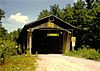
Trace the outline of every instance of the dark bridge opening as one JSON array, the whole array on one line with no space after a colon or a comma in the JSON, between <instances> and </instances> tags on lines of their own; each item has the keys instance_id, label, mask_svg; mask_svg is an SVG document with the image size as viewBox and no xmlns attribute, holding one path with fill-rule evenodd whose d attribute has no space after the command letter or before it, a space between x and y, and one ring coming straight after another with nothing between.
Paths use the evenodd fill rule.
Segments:
<instances>
[{"instance_id":1,"label":"dark bridge opening","mask_svg":"<svg viewBox=\"0 0 100 71\"><path fill-rule=\"evenodd\" d=\"M32 34L33 35L32 38L32 51L31 49L32 54L35 54L37 52L40 54L56 53L62 53L63 51L63 31L56 28L57 29L49 29L45 28L47 29L35 29Z\"/></svg>"}]
</instances>

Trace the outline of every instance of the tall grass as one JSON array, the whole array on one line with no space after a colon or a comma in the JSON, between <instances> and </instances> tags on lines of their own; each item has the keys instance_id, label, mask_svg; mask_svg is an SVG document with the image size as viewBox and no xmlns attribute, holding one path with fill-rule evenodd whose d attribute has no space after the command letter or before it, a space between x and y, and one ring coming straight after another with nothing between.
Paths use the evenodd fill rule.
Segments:
<instances>
[{"instance_id":1,"label":"tall grass","mask_svg":"<svg viewBox=\"0 0 100 71\"><path fill-rule=\"evenodd\" d=\"M19 55L15 56L12 56L8 58L7 57L6 64L0 67L0 71L35 71L36 65L37 65L36 62L37 60L35 56L25 55Z\"/></svg>"},{"instance_id":2,"label":"tall grass","mask_svg":"<svg viewBox=\"0 0 100 71\"><path fill-rule=\"evenodd\" d=\"M81 48L79 49L77 50L79 51L73 51L66 53L64 53L65 55L70 56L81 57L89 59L94 60L100 61L100 53L94 49L88 48Z\"/></svg>"}]
</instances>

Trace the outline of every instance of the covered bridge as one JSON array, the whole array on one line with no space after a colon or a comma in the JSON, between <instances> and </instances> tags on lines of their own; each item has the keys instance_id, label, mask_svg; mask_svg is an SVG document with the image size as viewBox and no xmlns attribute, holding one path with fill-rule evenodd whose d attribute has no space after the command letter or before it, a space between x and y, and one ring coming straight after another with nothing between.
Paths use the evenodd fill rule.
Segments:
<instances>
[{"instance_id":1,"label":"covered bridge","mask_svg":"<svg viewBox=\"0 0 100 71\"><path fill-rule=\"evenodd\" d=\"M72 39L72 40L71 42L71 37L74 36L75 38L75 33L74 35L76 28L74 26L68 23L57 17L53 15L49 15L51 16L48 16L34 22L32 22L28 24L25 25L22 30L20 34L17 42L21 45L22 53L26 53L26 51L29 51L31 55L32 54L36 53L36 52L45 54L46 53L64 53L70 51L68 50L72 50L72 41L75 42L76 38Z\"/></svg>"}]
</instances>

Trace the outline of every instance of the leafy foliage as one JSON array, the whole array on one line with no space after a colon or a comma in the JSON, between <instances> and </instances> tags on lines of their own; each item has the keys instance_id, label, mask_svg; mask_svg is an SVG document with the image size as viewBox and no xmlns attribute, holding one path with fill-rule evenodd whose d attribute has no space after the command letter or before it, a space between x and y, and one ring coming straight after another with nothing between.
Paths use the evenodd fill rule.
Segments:
<instances>
[{"instance_id":1,"label":"leafy foliage","mask_svg":"<svg viewBox=\"0 0 100 71\"><path fill-rule=\"evenodd\" d=\"M52 6L50 6L50 10L45 10L44 12L44 10L40 12L39 19L41 19L43 17L47 16L51 14L55 15L60 18L67 22L68 22L73 25L78 29L79 29L77 36L78 37L77 39L77 43L76 47L78 48L83 45L89 45L91 48L100 49L100 44L99 46L100 42L100 21L99 23L100 16L99 18L100 10L100 1L98 0L88 0L82 1L84 0L79 0L72 6L68 5L66 6L62 9L58 6L60 5L55 4ZM98 46L95 46L96 45Z\"/></svg>"},{"instance_id":2,"label":"leafy foliage","mask_svg":"<svg viewBox=\"0 0 100 71\"><path fill-rule=\"evenodd\" d=\"M12 32L11 31L8 35L8 39L13 41L17 41L18 38L21 31L21 29L17 29L19 30L16 30Z\"/></svg>"},{"instance_id":3,"label":"leafy foliage","mask_svg":"<svg viewBox=\"0 0 100 71\"><path fill-rule=\"evenodd\" d=\"M3 26L2 28L1 21L1 20L4 16L5 12L4 11L0 9L0 65L6 64L5 63L5 62L7 58L7 57L11 56L16 55L18 54L18 50L19 50L17 45L16 42L16 41L21 30L19 29L16 31L9 33L7 31Z\"/></svg>"},{"instance_id":4,"label":"leafy foliage","mask_svg":"<svg viewBox=\"0 0 100 71\"><path fill-rule=\"evenodd\" d=\"M15 31L11 33L7 33L6 31L6 37L2 36L0 38L0 62L1 66L3 63L4 65L7 57L17 55L20 51L18 46L16 42L17 39L19 34L18 31ZM4 33L5 33L3 30L1 31ZM3 35L2 33L1 35ZM4 28L4 30L5 30L5 29Z\"/></svg>"},{"instance_id":5,"label":"leafy foliage","mask_svg":"<svg viewBox=\"0 0 100 71\"><path fill-rule=\"evenodd\" d=\"M81 48L83 49L78 49L78 51L74 51L67 53L65 53L65 55L78 57L81 57L93 60L99 60L100 62L100 53L94 49L86 48Z\"/></svg>"},{"instance_id":6,"label":"leafy foliage","mask_svg":"<svg viewBox=\"0 0 100 71\"><path fill-rule=\"evenodd\" d=\"M0 26L1 24L1 19L5 17L4 15L5 13L1 8L0 10Z\"/></svg>"},{"instance_id":7,"label":"leafy foliage","mask_svg":"<svg viewBox=\"0 0 100 71\"><path fill-rule=\"evenodd\" d=\"M41 11L39 16L38 19L40 19L47 16L53 14L51 15L55 15L60 18L67 22L68 22L73 25L76 26L77 29L79 29L77 37L78 37L77 39L77 43L76 47L79 48L81 47L79 46L85 45L83 46L87 46L87 45L94 49L88 49L86 48L80 49L77 51L70 52L69 54L77 56L84 57L89 59L93 59L95 60L100 59L100 55L95 49L99 49L100 50L100 22L99 23L100 19L100 0L88 0L82 1L84 0L78 0L73 6L69 5L65 6L62 10L59 6L60 5L55 4L51 6L50 5L50 10L48 10L46 9ZM4 16L5 12L1 9L0 10L0 65L5 64L6 58L10 56L12 56L18 54L19 49L17 44L16 43L18 37L20 33L21 29L19 29L10 33L8 33L6 29L4 27L3 28L1 23L2 18L6 17Z\"/></svg>"},{"instance_id":8,"label":"leafy foliage","mask_svg":"<svg viewBox=\"0 0 100 71\"><path fill-rule=\"evenodd\" d=\"M18 54L17 53L16 44L13 40L13 42L9 40L5 40L5 42L3 39L3 43L4 44L0 45L0 62L1 66L3 64L5 64L6 58L10 56Z\"/></svg>"}]
</instances>

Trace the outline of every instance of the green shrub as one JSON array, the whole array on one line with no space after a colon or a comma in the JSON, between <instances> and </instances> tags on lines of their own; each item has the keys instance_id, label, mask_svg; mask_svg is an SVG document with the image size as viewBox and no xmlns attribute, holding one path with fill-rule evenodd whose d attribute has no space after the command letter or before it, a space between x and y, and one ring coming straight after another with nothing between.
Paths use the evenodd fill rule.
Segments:
<instances>
[{"instance_id":1,"label":"green shrub","mask_svg":"<svg viewBox=\"0 0 100 71\"><path fill-rule=\"evenodd\" d=\"M2 43L0 45L0 65L1 65L5 64L6 58L10 56L15 55L17 54L16 43L14 41L6 40L2 40Z\"/></svg>"},{"instance_id":2,"label":"green shrub","mask_svg":"<svg viewBox=\"0 0 100 71\"><path fill-rule=\"evenodd\" d=\"M100 60L100 53L94 49L88 48L82 48L78 49L78 51L73 51L66 53L65 54L65 55L78 57L82 57L93 60Z\"/></svg>"},{"instance_id":3,"label":"green shrub","mask_svg":"<svg viewBox=\"0 0 100 71\"><path fill-rule=\"evenodd\" d=\"M84 48L83 49L79 49L79 50L81 57L84 57L88 59L97 60L100 58L100 54L94 49L90 49Z\"/></svg>"}]
</instances>

